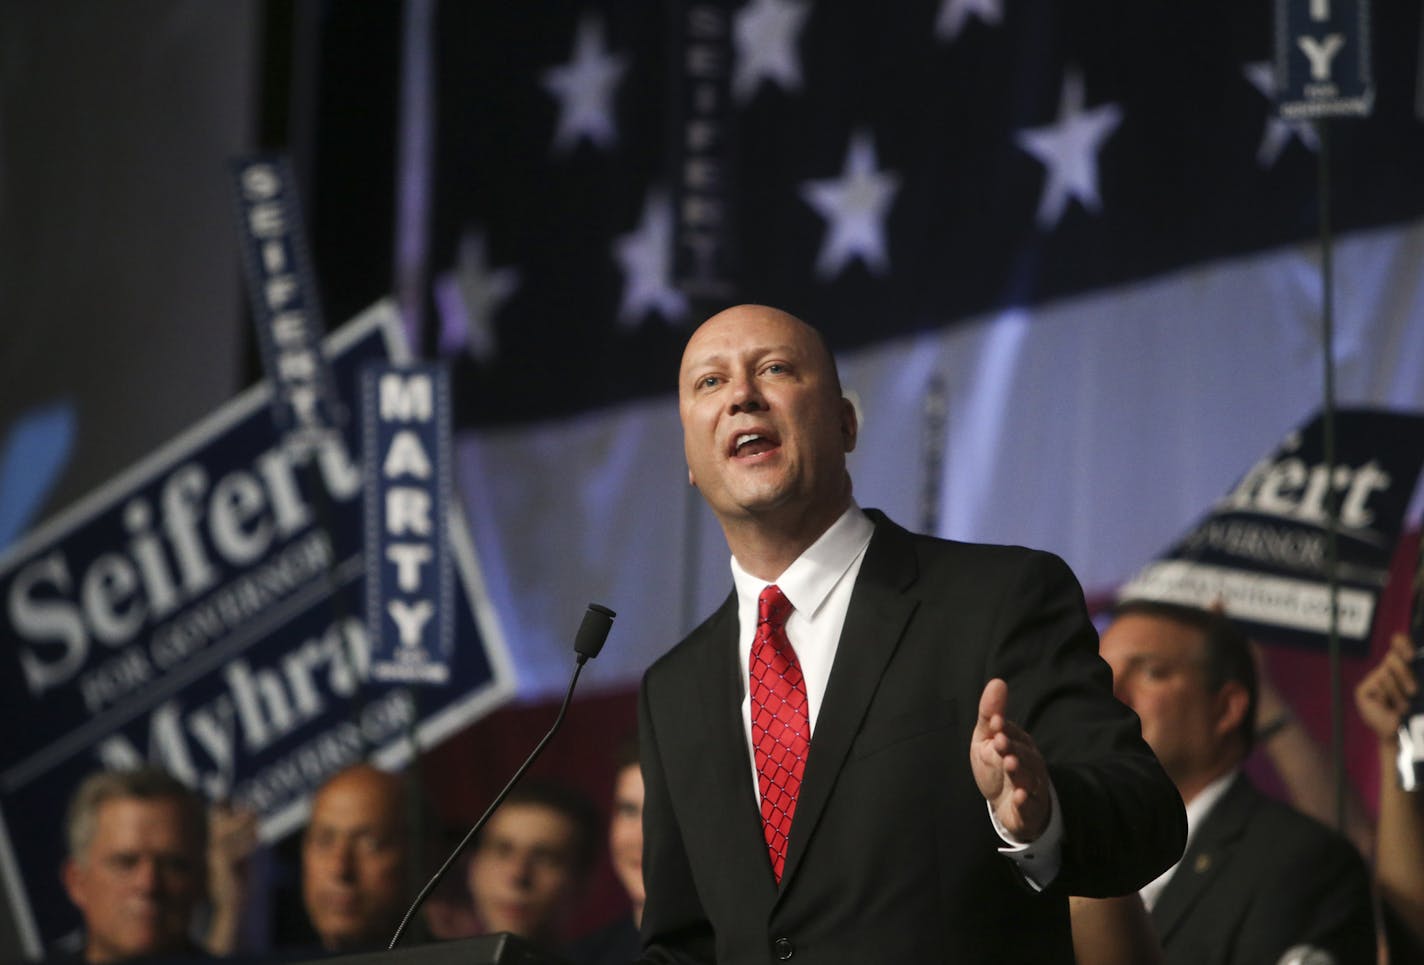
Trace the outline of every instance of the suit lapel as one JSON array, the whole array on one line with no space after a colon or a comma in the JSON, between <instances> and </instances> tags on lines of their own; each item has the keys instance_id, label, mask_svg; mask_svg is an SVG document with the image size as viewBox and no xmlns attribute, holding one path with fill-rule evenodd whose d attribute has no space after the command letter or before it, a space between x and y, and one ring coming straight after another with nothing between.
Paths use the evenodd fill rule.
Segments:
<instances>
[{"instance_id":1,"label":"suit lapel","mask_svg":"<svg viewBox=\"0 0 1424 965\"><path fill-rule=\"evenodd\" d=\"M703 627L708 639L701 649L701 708L709 738L703 745L708 756L706 764L712 776L711 787L717 789L718 799L707 801L710 818L720 826L718 838L729 843L725 851L727 868L742 883L747 894L757 895L768 903L775 897L776 886L763 834L759 801L754 790L750 752L741 715L742 690L737 643L738 628L737 601L735 591Z\"/></svg>"},{"instance_id":2,"label":"suit lapel","mask_svg":"<svg viewBox=\"0 0 1424 965\"><path fill-rule=\"evenodd\" d=\"M1233 846L1242 833L1256 805L1256 792L1244 775L1239 774L1208 815L1152 909L1151 916L1160 938L1165 942L1195 904L1206 892L1230 859Z\"/></svg>"},{"instance_id":3,"label":"suit lapel","mask_svg":"<svg viewBox=\"0 0 1424 965\"><path fill-rule=\"evenodd\" d=\"M877 525L854 588L815 728L790 834L782 884L782 893L796 872L888 662L895 651L917 603L903 592L917 576L917 566L905 532L876 512L871 515Z\"/></svg>"}]
</instances>

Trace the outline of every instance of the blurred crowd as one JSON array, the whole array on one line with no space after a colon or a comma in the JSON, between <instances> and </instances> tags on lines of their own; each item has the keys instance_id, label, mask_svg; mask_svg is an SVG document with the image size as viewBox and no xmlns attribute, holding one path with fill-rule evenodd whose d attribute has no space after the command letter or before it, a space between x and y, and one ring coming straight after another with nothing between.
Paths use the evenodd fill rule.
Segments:
<instances>
[{"instance_id":1,"label":"blurred crowd","mask_svg":"<svg viewBox=\"0 0 1424 965\"><path fill-rule=\"evenodd\" d=\"M1260 654L1225 617L1172 605L1137 603L1120 607L1100 643L1118 697L1140 716L1144 736L1182 794L1188 813L1190 837L1181 862L1136 895L1071 901L1074 948L1081 963L1220 962L1424 962L1424 795L1403 785L1400 727L1418 690L1412 643L1402 633L1354 691L1355 711L1378 738L1380 786L1376 821L1351 797L1344 829L1335 830L1325 758L1261 670ZM62 882L84 921L84 947L64 960L96 963L146 959L289 960L385 948L410 907L412 875L438 865L436 823L411 779L362 763L337 772L317 791L300 847L301 901L316 942L279 949L244 947L244 916L252 914L253 857L259 850L256 815L205 801L159 769L96 772L76 790L66 820L68 856ZM595 804L573 789L548 782L519 784L412 920L405 944L509 932L573 963L630 962L638 956L642 904L642 784L635 739L628 739L609 762L615 790L604 820ZM627 913L590 934L570 935L568 924L604 846L626 897ZM1253 746L1267 753L1293 801L1281 803L1254 789L1241 766Z\"/></svg>"}]
</instances>

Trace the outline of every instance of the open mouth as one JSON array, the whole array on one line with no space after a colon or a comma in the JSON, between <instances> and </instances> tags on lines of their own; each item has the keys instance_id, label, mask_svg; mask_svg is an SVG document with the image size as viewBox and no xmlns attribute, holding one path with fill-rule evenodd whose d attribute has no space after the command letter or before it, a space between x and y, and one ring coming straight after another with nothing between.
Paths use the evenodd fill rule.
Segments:
<instances>
[{"instance_id":1,"label":"open mouth","mask_svg":"<svg viewBox=\"0 0 1424 965\"><path fill-rule=\"evenodd\" d=\"M751 457L771 451L779 446L779 440L764 431L751 431L738 434L733 441L732 450L732 455L738 458Z\"/></svg>"}]
</instances>

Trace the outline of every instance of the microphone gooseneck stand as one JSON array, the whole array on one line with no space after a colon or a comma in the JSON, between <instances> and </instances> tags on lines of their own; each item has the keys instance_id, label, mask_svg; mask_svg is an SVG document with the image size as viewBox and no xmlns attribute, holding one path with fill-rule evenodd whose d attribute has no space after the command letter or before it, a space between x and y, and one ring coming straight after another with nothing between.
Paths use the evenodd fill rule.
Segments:
<instances>
[{"instance_id":1,"label":"microphone gooseneck stand","mask_svg":"<svg viewBox=\"0 0 1424 965\"><path fill-rule=\"evenodd\" d=\"M590 602L575 639L576 665L561 706L551 727L517 771L418 894L400 922L388 946L388 950L393 950L405 932L411 920L424 902L529 768L540 755L562 724L584 664L598 655L609 634L615 614L610 608Z\"/></svg>"}]
</instances>

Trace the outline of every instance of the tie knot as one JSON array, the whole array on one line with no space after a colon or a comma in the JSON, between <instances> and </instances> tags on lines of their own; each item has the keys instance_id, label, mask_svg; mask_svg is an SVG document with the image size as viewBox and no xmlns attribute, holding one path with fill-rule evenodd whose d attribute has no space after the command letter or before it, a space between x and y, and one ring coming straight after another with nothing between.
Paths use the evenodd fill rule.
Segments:
<instances>
[{"instance_id":1,"label":"tie knot","mask_svg":"<svg viewBox=\"0 0 1424 965\"><path fill-rule=\"evenodd\" d=\"M776 584L766 586L759 596L758 605L758 622L769 624L774 628L782 628L794 607Z\"/></svg>"}]
</instances>

